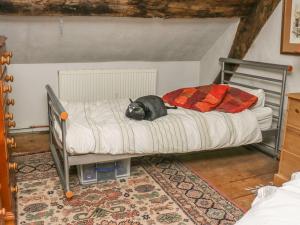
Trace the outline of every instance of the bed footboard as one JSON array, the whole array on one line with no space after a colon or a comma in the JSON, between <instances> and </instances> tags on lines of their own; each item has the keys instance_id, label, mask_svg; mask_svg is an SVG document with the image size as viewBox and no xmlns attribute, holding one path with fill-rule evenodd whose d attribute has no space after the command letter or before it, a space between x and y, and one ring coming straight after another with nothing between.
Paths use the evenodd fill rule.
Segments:
<instances>
[{"instance_id":1,"label":"bed footboard","mask_svg":"<svg viewBox=\"0 0 300 225\"><path fill-rule=\"evenodd\" d=\"M66 122L68 118L68 114L62 105L52 89L49 85L46 85L47 95L48 112L49 128L49 134L50 148L57 171L61 181L61 183L65 192L65 196L69 199L73 197L73 193L70 189L69 178L69 167L70 169L68 154L66 148ZM59 125L61 132L61 137L59 137L54 128L55 125Z\"/></svg>"}]
</instances>

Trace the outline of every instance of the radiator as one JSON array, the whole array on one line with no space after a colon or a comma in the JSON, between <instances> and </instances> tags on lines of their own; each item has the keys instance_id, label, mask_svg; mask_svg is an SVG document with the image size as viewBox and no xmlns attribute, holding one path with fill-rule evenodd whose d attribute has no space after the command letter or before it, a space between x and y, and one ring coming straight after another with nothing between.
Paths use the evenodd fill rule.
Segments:
<instances>
[{"instance_id":1,"label":"radiator","mask_svg":"<svg viewBox=\"0 0 300 225\"><path fill-rule=\"evenodd\" d=\"M93 101L106 99L125 98L129 97L133 99L145 95L156 94L156 88L157 70L153 69L143 69L141 70L71 70L65 71L63 70L58 72L58 79L59 95L60 99L67 101Z\"/></svg>"}]
</instances>

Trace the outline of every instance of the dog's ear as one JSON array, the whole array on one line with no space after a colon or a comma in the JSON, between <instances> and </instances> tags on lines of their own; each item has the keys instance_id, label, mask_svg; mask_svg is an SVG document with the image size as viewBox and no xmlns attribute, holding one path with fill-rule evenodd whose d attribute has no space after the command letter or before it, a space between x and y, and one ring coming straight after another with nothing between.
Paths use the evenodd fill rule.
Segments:
<instances>
[{"instance_id":1,"label":"dog's ear","mask_svg":"<svg viewBox=\"0 0 300 225\"><path fill-rule=\"evenodd\" d=\"M130 97L129 99L132 104L133 102L133 101Z\"/></svg>"}]
</instances>

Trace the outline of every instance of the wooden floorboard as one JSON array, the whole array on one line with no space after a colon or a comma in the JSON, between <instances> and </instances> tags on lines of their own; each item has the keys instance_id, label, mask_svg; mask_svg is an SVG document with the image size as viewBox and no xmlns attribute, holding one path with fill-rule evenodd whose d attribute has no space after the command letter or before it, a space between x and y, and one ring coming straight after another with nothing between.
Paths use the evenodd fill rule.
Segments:
<instances>
[{"instance_id":1,"label":"wooden floorboard","mask_svg":"<svg viewBox=\"0 0 300 225\"><path fill-rule=\"evenodd\" d=\"M49 133L47 132L34 132L32 133L25 133L11 134L13 135L10 135L14 137L17 144L17 147L13 151L18 154L27 153L34 153L41 152L50 151L49 144Z\"/></svg>"},{"instance_id":2,"label":"wooden floorboard","mask_svg":"<svg viewBox=\"0 0 300 225\"><path fill-rule=\"evenodd\" d=\"M219 180L218 182L214 182L214 185L222 188L222 191L228 194L233 199L245 196L251 194L251 189L256 187L257 186L269 185L273 178L273 174L268 174L266 175L253 177L239 181L234 181L236 182L230 181L228 182Z\"/></svg>"},{"instance_id":3,"label":"wooden floorboard","mask_svg":"<svg viewBox=\"0 0 300 225\"><path fill-rule=\"evenodd\" d=\"M176 155L183 163L188 167L214 187L222 194L232 201L241 208L245 210L249 209L255 196L252 192L255 191L255 188L263 185L268 185L273 180L273 176L276 172L278 167L278 161L258 151L246 149L247 148L241 147L228 149ZM25 134L14 134L17 143L17 147L15 151L18 154L24 154L41 152L45 151L49 151L48 137L48 133L29 133Z\"/></svg>"},{"instance_id":4,"label":"wooden floorboard","mask_svg":"<svg viewBox=\"0 0 300 225\"><path fill-rule=\"evenodd\" d=\"M274 173L276 173L278 166L278 161L258 151L253 150L249 150L243 147L227 149L210 152L201 152L190 154L181 155L177 157L188 167L209 183L214 186L217 190L235 203L240 207L245 210L249 209L254 198L254 196L251 189L255 189L256 186L268 185L272 182Z\"/></svg>"},{"instance_id":5,"label":"wooden floorboard","mask_svg":"<svg viewBox=\"0 0 300 225\"><path fill-rule=\"evenodd\" d=\"M248 210L251 206L251 204L255 198L255 195L253 194L249 194L251 195L244 196L239 198L233 199L234 203L240 207L241 208L245 210Z\"/></svg>"}]
</instances>

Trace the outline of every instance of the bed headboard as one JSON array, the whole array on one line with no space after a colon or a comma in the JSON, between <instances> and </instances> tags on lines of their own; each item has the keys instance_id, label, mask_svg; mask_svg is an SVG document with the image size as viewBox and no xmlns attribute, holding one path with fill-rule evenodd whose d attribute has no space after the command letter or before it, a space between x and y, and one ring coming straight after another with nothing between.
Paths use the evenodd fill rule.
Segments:
<instances>
[{"instance_id":1,"label":"bed headboard","mask_svg":"<svg viewBox=\"0 0 300 225\"><path fill-rule=\"evenodd\" d=\"M124 70L62 70L58 72L58 80L59 98L66 101L94 101L98 100L130 97L134 99L143 95L156 94L156 89L157 69L140 69L130 70L126 69Z\"/></svg>"},{"instance_id":2,"label":"bed headboard","mask_svg":"<svg viewBox=\"0 0 300 225\"><path fill-rule=\"evenodd\" d=\"M287 74L292 71L292 66L275 64L251 61L234 59L230 58L220 58L219 60L222 66L221 73L221 83L254 89L263 89L266 95L265 106L273 108L273 128L267 131L263 132L263 136L275 136L275 142L271 143L271 145L268 143L262 143L260 144L266 147L275 150L274 155L277 155L280 149L282 124L283 120L283 113L285 105L284 102L285 98L286 82Z\"/></svg>"}]
</instances>

